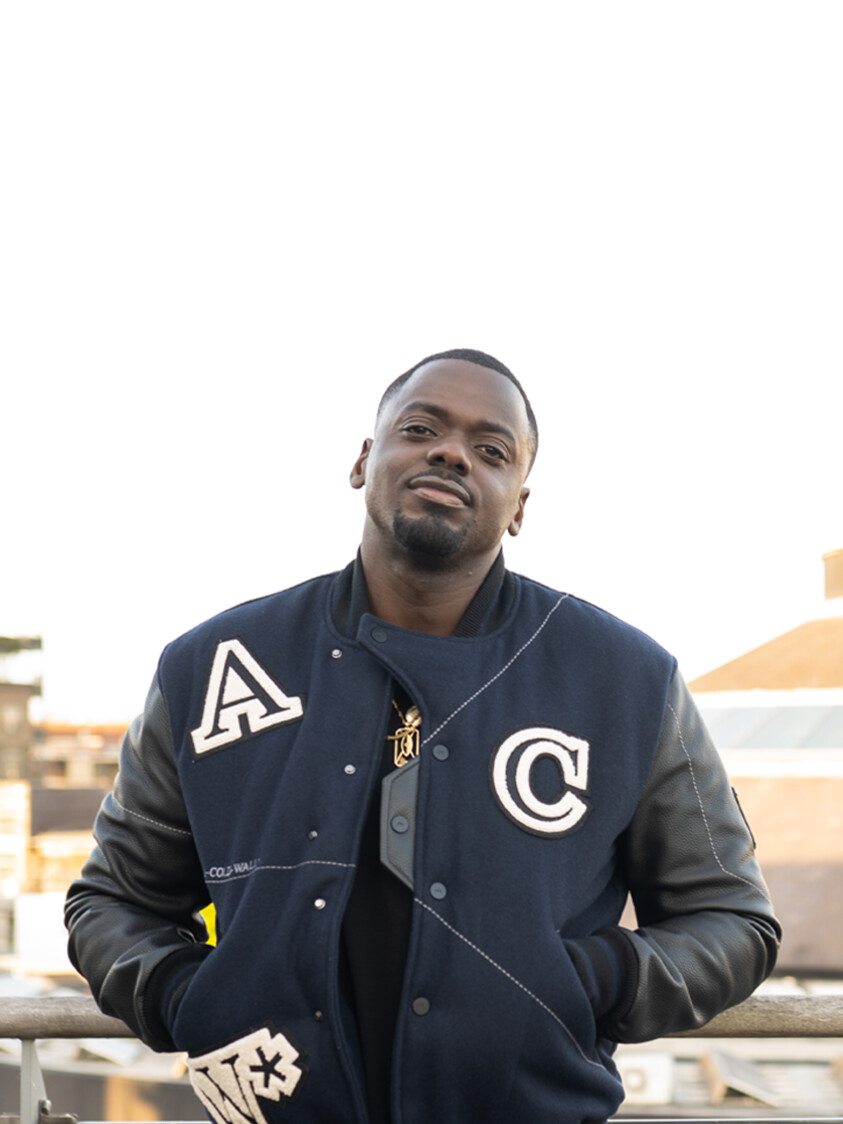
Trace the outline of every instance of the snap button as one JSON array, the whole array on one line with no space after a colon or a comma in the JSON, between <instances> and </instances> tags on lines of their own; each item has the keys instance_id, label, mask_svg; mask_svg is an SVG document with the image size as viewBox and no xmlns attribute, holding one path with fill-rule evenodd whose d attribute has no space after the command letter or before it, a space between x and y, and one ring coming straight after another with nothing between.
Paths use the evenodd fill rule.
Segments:
<instances>
[{"instance_id":1,"label":"snap button","mask_svg":"<svg viewBox=\"0 0 843 1124\"><path fill-rule=\"evenodd\" d=\"M444 884L435 881L430 887L430 893L433 898L437 900L441 900L445 898L447 894L447 890Z\"/></svg>"},{"instance_id":2,"label":"snap button","mask_svg":"<svg viewBox=\"0 0 843 1124\"><path fill-rule=\"evenodd\" d=\"M388 638L388 632L381 627L374 627L371 631L372 638L377 642L382 643L386 642Z\"/></svg>"},{"instance_id":3,"label":"snap button","mask_svg":"<svg viewBox=\"0 0 843 1124\"><path fill-rule=\"evenodd\" d=\"M312 830L307 833L307 838L311 841L315 840L318 836L318 832L316 830Z\"/></svg>"},{"instance_id":4,"label":"snap button","mask_svg":"<svg viewBox=\"0 0 843 1124\"><path fill-rule=\"evenodd\" d=\"M434 746L432 751L434 758L440 761L445 761L449 756L449 751L448 747L442 744L438 744Z\"/></svg>"},{"instance_id":5,"label":"snap button","mask_svg":"<svg viewBox=\"0 0 843 1124\"><path fill-rule=\"evenodd\" d=\"M342 651L338 648L334 648L331 652L331 657L336 660L342 657Z\"/></svg>"},{"instance_id":6,"label":"snap button","mask_svg":"<svg viewBox=\"0 0 843 1124\"><path fill-rule=\"evenodd\" d=\"M323 1020L323 1013L320 1009L313 1012L315 1021L320 1022Z\"/></svg>"},{"instance_id":7,"label":"snap button","mask_svg":"<svg viewBox=\"0 0 843 1124\"><path fill-rule=\"evenodd\" d=\"M347 764L344 768L344 772L348 775L353 775L356 771L356 767L352 764Z\"/></svg>"},{"instance_id":8,"label":"snap button","mask_svg":"<svg viewBox=\"0 0 843 1124\"><path fill-rule=\"evenodd\" d=\"M401 834L406 833L409 827L409 821L402 815L395 815L391 821L391 826L394 831Z\"/></svg>"},{"instance_id":9,"label":"snap button","mask_svg":"<svg viewBox=\"0 0 843 1124\"><path fill-rule=\"evenodd\" d=\"M327 904L325 898L316 898L313 904L317 910L321 910L325 908Z\"/></svg>"},{"instance_id":10,"label":"snap button","mask_svg":"<svg viewBox=\"0 0 843 1124\"><path fill-rule=\"evenodd\" d=\"M423 1016L429 1012L431 1005L429 1000L424 997L418 997L412 1001L412 1010L416 1015Z\"/></svg>"}]
</instances>

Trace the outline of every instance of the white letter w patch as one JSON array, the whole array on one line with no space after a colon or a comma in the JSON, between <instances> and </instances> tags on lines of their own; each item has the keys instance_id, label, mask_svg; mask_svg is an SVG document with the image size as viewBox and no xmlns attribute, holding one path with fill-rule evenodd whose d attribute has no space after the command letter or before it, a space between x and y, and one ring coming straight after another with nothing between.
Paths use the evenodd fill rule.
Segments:
<instances>
[{"instance_id":1,"label":"white letter w patch","mask_svg":"<svg viewBox=\"0 0 843 1124\"><path fill-rule=\"evenodd\" d=\"M191 733L195 755L200 755L254 736L269 728L298 720L304 714L301 696L289 696L238 638L218 642L205 694L201 723Z\"/></svg>"}]
</instances>

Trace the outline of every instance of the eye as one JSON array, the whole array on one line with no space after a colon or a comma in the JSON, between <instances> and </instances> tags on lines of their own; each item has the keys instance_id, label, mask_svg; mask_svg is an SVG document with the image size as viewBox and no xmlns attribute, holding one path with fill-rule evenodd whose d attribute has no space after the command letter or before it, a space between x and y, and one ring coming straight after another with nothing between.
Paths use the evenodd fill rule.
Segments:
<instances>
[{"instance_id":1,"label":"eye","mask_svg":"<svg viewBox=\"0 0 843 1124\"><path fill-rule=\"evenodd\" d=\"M506 461L507 457L505 451L498 446L487 444L478 446L479 451L485 456L493 460Z\"/></svg>"},{"instance_id":2,"label":"eye","mask_svg":"<svg viewBox=\"0 0 843 1124\"><path fill-rule=\"evenodd\" d=\"M429 435L433 435L433 431L427 426L421 423L409 423L401 426L401 432L420 436Z\"/></svg>"}]
</instances>

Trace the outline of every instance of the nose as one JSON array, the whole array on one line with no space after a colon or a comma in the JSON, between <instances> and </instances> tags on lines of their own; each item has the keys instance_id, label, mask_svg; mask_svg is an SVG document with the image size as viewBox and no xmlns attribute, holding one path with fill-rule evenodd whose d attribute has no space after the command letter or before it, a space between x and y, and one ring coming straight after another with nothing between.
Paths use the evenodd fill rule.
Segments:
<instances>
[{"instance_id":1,"label":"nose","mask_svg":"<svg viewBox=\"0 0 843 1124\"><path fill-rule=\"evenodd\" d=\"M429 464L449 468L463 475L469 473L472 467L467 446L460 436L455 433L442 436L429 447L426 458Z\"/></svg>"}]
</instances>

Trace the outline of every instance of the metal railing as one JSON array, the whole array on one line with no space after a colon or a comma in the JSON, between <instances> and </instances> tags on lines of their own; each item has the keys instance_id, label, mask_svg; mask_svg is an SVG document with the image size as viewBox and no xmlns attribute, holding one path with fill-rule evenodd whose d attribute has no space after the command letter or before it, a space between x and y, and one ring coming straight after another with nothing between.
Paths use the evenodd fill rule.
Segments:
<instances>
[{"instance_id":1,"label":"metal railing","mask_svg":"<svg viewBox=\"0 0 843 1124\"><path fill-rule=\"evenodd\" d=\"M54 1114L47 1093L36 1050L37 1039L133 1037L133 1032L121 1021L102 1014L90 997L10 998L0 1000L0 1038L21 1039L20 1099L19 1124L76 1124L77 1117L69 1113ZM787 996L763 995L753 997L723 1013L701 1028L675 1037L735 1038L843 1038L843 996ZM690 1117L661 1117L655 1118L626 1118L618 1124L727 1124L734 1124L734 1118L726 1116ZM777 1124L806 1124L809 1120L828 1124L843 1124L843 1117L776 1116L772 1117L740 1117L745 1122L773 1121ZM14 1117L6 1115L0 1119L12 1124Z\"/></svg>"}]
</instances>

